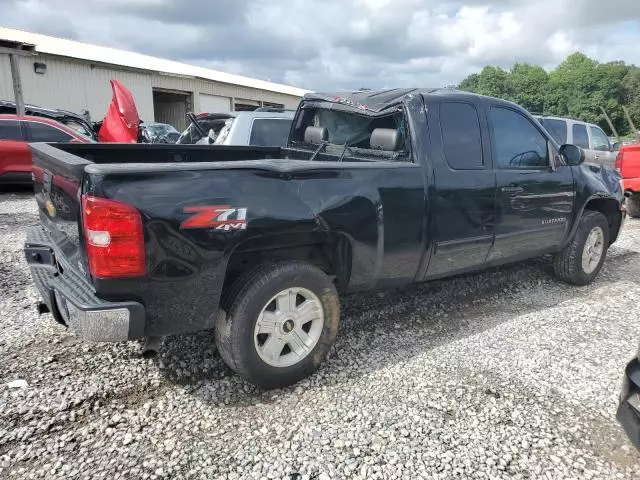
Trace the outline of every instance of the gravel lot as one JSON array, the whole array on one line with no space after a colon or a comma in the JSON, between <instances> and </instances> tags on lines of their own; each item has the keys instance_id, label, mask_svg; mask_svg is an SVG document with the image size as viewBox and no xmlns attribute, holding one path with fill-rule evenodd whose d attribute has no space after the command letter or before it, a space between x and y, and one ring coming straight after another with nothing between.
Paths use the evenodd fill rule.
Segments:
<instances>
[{"instance_id":1,"label":"gravel lot","mask_svg":"<svg viewBox=\"0 0 640 480\"><path fill-rule=\"evenodd\" d=\"M140 359L140 344L89 344L80 341L47 316L37 317L34 305L37 299L21 250L26 227L37 223L35 204L28 193L0 193L0 312L3 323L0 335L0 478L30 479L265 478L312 479L349 478L574 478L639 479L640 455L627 441L614 416L623 367L633 355L640 339L640 221L628 220L596 283L580 289L554 281L547 259L393 292L381 292L345 298L340 336L328 362L316 374L292 388L264 393L231 374L217 357L210 332L167 339L157 360ZM8 388L7 382L26 379L26 388Z\"/></svg>"}]
</instances>

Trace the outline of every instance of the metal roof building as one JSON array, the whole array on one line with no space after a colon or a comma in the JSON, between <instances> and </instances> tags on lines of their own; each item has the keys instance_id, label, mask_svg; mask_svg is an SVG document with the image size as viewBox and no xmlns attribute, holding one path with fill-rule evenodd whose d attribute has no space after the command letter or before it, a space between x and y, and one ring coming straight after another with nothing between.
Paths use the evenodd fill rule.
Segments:
<instances>
[{"instance_id":1,"label":"metal roof building","mask_svg":"<svg viewBox=\"0 0 640 480\"><path fill-rule=\"evenodd\" d=\"M111 99L110 79L119 79L132 93L142 120L169 123L180 129L186 127L186 112L225 112L254 109L263 106L295 108L306 90L135 53L7 28L0 27L0 39L35 45L37 56L19 58L20 72L25 103L50 108L58 108L81 113L87 111L93 120L101 120ZM14 95L8 55L0 52L0 100L13 100Z\"/></svg>"}]
</instances>

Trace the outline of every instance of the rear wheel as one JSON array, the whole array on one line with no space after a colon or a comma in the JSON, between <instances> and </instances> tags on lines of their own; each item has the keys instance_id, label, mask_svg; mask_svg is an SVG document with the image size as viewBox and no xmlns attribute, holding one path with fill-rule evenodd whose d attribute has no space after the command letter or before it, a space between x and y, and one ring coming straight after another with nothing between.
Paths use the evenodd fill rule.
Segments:
<instances>
[{"instance_id":1,"label":"rear wheel","mask_svg":"<svg viewBox=\"0 0 640 480\"><path fill-rule=\"evenodd\" d=\"M633 218L640 218L640 193L632 193L626 200L626 206L628 215Z\"/></svg>"},{"instance_id":2,"label":"rear wheel","mask_svg":"<svg viewBox=\"0 0 640 480\"><path fill-rule=\"evenodd\" d=\"M579 221L577 230L572 240L554 259L554 270L557 277L569 283L577 285L585 285L591 282L597 275L603 264L609 244L609 225L603 213L586 210Z\"/></svg>"},{"instance_id":3,"label":"rear wheel","mask_svg":"<svg viewBox=\"0 0 640 480\"><path fill-rule=\"evenodd\" d=\"M234 284L222 304L226 314L218 317L215 332L216 344L223 360L236 372L252 383L265 388L277 388L295 383L315 371L325 358L337 335L339 316L339 304L337 292L329 277L314 266L300 262L280 262L263 265L243 275Z\"/></svg>"}]
</instances>

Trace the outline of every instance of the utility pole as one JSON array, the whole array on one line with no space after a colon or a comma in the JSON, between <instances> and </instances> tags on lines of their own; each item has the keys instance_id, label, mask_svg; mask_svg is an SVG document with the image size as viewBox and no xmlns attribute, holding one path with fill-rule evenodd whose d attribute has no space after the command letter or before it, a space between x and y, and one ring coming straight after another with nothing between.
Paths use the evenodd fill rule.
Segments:
<instances>
[{"instance_id":1,"label":"utility pole","mask_svg":"<svg viewBox=\"0 0 640 480\"><path fill-rule=\"evenodd\" d=\"M632 120L628 110L626 106L622 106L624 112L626 116L627 120L633 131L634 136L638 137L639 133L634 124Z\"/></svg>"},{"instance_id":2,"label":"utility pole","mask_svg":"<svg viewBox=\"0 0 640 480\"><path fill-rule=\"evenodd\" d=\"M0 39L0 54L5 53L9 55L10 66L14 93L16 108L16 113L19 115L25 115L25 107L19 69L18 56L36 56L35 45L22 43L4 39Z\"/></svg>"},{"instance_id":3,"label":"utility pole","mask_svg":"<svg viewBox=\"0 0 640 480\"><path fill-rule=\"evenodd\" d=\"M610 118L603 107L601 105L600 108L605 117L606 120L612 131L618 142L620 141L620 139L619 135L612 122Z\"/></svg>"}]
</instances>

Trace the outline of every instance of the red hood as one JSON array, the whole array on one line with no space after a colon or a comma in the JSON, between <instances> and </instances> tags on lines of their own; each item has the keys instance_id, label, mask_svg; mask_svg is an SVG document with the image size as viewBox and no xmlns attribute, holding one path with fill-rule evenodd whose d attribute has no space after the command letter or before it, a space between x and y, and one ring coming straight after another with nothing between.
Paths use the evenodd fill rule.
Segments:
<instances>
[{"instance_id":1,"label":"red hood","mask_svg":"<svg viewBox=\"0 0 640 480\"><path fill-rule=\"evenodd\" d=\"M117 80L111 80L113 95L108 110L98 134L99 141L104 142L138 143L138 128L140 120L133 97L130 91Z\"/></svg>"}]
</instances>

